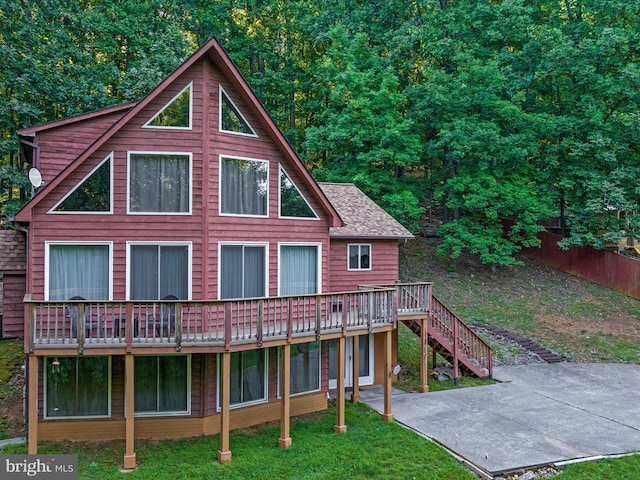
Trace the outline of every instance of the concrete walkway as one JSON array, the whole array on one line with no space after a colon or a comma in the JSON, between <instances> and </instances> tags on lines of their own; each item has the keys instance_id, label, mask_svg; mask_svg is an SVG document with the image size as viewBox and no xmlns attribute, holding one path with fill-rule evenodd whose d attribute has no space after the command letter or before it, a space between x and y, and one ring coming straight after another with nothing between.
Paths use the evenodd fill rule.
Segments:
<instances>
[{"instance_id":1,"label":"concrete walkway","mask_svg":"<svg viewBox=\"0 0 640 480\"><path fill-rule=\"evenodd\" d=\"M494 368L494 378L500 382L494 385L422 394L393 391L392 411L396 421L441 444L478 468L493 475L539 466L560 463L572 460L640 451L640 365L562 363L501 367ZM379 412L383 412L383 392L380 386L361 391L361 400Z\"/></svg>"}]
</instances>

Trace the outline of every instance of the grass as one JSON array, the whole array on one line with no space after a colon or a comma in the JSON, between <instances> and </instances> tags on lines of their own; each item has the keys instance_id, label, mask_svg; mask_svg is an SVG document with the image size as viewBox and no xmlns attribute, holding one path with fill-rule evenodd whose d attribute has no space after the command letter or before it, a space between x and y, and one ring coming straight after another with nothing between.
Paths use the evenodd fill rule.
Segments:
<instances>
[{"instance_id":1,"label":"grass","mask_svg":"<svg viewBox=\"0 0 640 480\"><path fill-rule=\"evenodd\" d=\"M21 377L22 373L21 368L23 361L23 344L22 340L4 340L0 342L0 440L2 440L22 434L22 423L21 419L16 419L14 415L8 414L11 409L11 403L16 398L21 398L22 392L20 384L15 382L9 381L13 378L17 379Z\"/></svg>"},{"instance_id":2,"label":"grass","mask_svg":"<svg viewBox=\"0 0 640 480\"><path fill-rule=\"evenodd\" d=\"M298 417L291 425L292 448L285 450L278 449L279 426L272 425L232 432L230 440L233 457L231 464L220 465L215 461L220 442L218 436L160 442L142 441L136 442L138 470L126 473L120 473L124 450L124 442L80 444L68 443L40 444L39 453L79 454L79 479L126 479L130 480L187 479L193 480L217 478L234 479L297 479L332 479L336 478L365 479L375 478L386 479L411 478L448 480L460 480L477 478L439 446L394 423L383 422L378 413L361 404L346 404L346 415L348 430L344 435L333 432L337 412L332 404L326 412ZM4 453L26 453L26 447L7 447Z\"/></svg>"}]
</instances>

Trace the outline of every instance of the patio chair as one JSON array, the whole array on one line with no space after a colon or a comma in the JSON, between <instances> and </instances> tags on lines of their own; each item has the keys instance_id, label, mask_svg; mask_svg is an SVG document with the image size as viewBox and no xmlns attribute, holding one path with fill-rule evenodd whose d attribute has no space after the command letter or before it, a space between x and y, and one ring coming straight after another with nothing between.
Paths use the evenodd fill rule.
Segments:
<instances>
[{"instance_id":1,"label":"patio chair","mask_svg":"<svg viewBox=\"0 0 640 480\"><path fill-rule=\"evenodd\" d=\"M176 305L173 303L162 303L159 309L159 313L152 313L147 315L147 332L150 327L153 333L154 329L160 337L164 336L162 331L166 329L166 336L169 337L171 330L175 325L176 311ZM176 295L167 295L160 300L176 301L180 299Z\"/></svg>"},{"instance_id":2,"label":"patio chair","mask_svg":"<svg viewBox=\"0 0 640 480\"><path fill-rule=\"evenodd\" d=\"M85 306L84 317L85 338L92 338L92 334L94 329L97 331L97 335L100 336L102 327L101 316L98 314L92 314L90 309ZM67 313L66 314L70 320L73 338L77 338L79 314L78 307L76 304L66 306ZM69 299L71 301L85 301L86 299L80 296L74 296Z\"/></svg>"}]
</instances>

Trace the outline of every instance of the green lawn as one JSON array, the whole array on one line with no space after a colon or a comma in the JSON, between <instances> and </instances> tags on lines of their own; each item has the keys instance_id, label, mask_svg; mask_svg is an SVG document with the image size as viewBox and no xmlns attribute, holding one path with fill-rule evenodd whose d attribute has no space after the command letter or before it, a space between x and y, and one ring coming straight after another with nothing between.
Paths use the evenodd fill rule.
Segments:
<instances>
[{"instance_id":1,"label":"green lawn","mask_svg":"<svg viewBox=\"0 0 640 480\"><path fill-rule=\"evenodd\" d=\"M136 471L120 473L124 451L124 442L91 444L40 444L39 453L79 454L79 478L84 479L172 480L183 479L195 480L216 478L235 479L367 479L376 478L385 479L416 478L421 479L460 480L477 478L439 446L394 423L383 422L379 414L364 405L347 404L346 413L347 432L343 434L333 432L337 412L332 404L326 412L303 416L294 420L291 427L292 447L287 450L278 449L279 426L266 426L253 429L232 432L230 442L233 458L231 463L222 466L216 462L219 440L217 436L167 442L137 442L136 451L139 467ZM6 453L26 453L23 447L7 447Z\"/></svg>"}]
</instances>

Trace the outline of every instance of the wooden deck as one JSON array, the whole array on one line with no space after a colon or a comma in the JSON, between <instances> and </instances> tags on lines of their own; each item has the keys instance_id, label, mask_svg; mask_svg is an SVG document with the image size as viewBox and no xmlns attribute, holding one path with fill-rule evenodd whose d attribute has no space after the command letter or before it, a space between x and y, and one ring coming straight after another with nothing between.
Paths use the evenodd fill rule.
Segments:
<instances>
[{"instance_id":1,"label":"wooden deck","mask_svg":"<svg viewBox=\"0 0 640 480\"><path fill-rule=\"evenodd\" d=\"M45 354L50 351L68 354L114 354L139 351L187 352L240 350L287 343L294 343L381 331L396 328L398 316L417 313L428 314L431 300L431 283L417 283L388 286L364 286L358 291L312 295L217 301L95 302L83 301L46 302L26 300L27 332L26 353Z\"/></svg>"}]
</instances>

